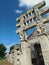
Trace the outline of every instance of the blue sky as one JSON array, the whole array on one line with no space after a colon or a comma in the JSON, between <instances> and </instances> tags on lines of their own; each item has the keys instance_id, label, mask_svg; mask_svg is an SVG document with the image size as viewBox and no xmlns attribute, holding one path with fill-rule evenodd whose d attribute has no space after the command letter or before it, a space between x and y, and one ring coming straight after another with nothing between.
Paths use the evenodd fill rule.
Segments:
<instances>
[{"instance_id":1,"label":"blue sky","mask_svg":"<svg viewBox=\"0 0 49 65\"><path fill-rule=\"evenodd\" d=\"M6 46L8 50L7 50L8 52L9 48L11 45L20 43L19 35L17 34L16 33L17 28L16 25L17 24L16 19L18 17L22 14L26 12L28 9L33 7L33 6L43 0L35 0L37 1L33 0L0 0L0 43L2 43ZM49 6L49 0L46 0L47 6ZM29 31L29 33L30 33L30 32Z\"/></svg>"}]
</instances>

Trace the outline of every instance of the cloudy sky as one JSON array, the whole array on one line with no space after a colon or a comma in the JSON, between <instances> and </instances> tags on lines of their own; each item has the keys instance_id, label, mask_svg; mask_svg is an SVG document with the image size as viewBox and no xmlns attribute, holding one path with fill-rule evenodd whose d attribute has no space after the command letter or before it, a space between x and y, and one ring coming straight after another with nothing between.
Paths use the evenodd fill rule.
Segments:
<instances>
[{"instance_id":1,"label":"cloudy sky","mask_svg":"<svg viewBox=\"0 0 49 65\"><path fill-rule=\"evenodd\" d=\"M2 43L6 46L8 50L7 50L8 52L9 48L11 45L20 43L20 39L18 34L15 33L17 29L16 24L17 24L16 19L18 17L22 14L26 12L27 10L31 8L36 4L37 4L43 0L0 0L0 43ZM45 5L49 7L49 0L45 0L47 4L48 5Z\"/></svg>"}]
</instances>

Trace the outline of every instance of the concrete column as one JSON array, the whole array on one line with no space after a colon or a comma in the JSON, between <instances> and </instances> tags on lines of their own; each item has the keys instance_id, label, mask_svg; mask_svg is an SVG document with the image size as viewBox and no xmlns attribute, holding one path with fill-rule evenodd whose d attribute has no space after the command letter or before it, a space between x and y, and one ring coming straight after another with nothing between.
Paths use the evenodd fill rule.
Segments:
<instances>
[{"instance_id":1,"label":"concrete column","mask_svg":"<svg viewBox=\"0 0 49 65\"><path fill-rule=\"evenodd\" d=\"M32 23L34 23L34 20L32 18Z\"/></svg>"},{"instance_id":2,"label":"concrete column","mask_svg":"<svg viewBox=\"0 0 49 65\"><path fill-rule=\"evenodd\" d=\"M7 61L10 62L9 57L11 55L7 54Z\"/></svg>"},{"instance_id":3,"label":"concrete column","mask_svg":"<svg viewBox=\"0 0 49 65\"><path fill-rule=\"evenodd\" d=\"M31 24L30 20L29 19L29 24Z\"/></svg>"},{"instance_id":4,"label":"concrete column","mask_svg":"<svg viewBox=\"0 0 49 65\"><path fill-rule=\"evenodd\" d=\"M45 64L45 65L49 65L49 41L46 35L43 35L39 37L40 42L42 51Z\"/></svg>"},{"instance_id":5,"label":"concrete column","mask_svg":"<svg viewBox=\"0 0 49 65\"><path fill-rule=\"evenodd\" d=\"M21 65L20 60L20 51L16 49L14 51L14 65Z\"/></svg>"},{"instance_id":6,"label":"concrete column","mask_svg":"<svg viewBox=\"0 0 49 65\"><path fill-rule=\"evenodd\" d=\"M18 50L14 49L14 65L17 65L17 51Z\"/></svg>"},{"instance_id":7,"label":"concrete column","mask_svg":"<svg viewBox=\"0 0 49 65\"><path fill-rule=\"evenodd\" d=\"M28 25L27 21L26 23L26 27Z\"/></svg>"},{"instance_id":8,"label":"concrete column","mask_svg":"<svg viewBox=\"0 0 49 65\"><path fill-rule=\"evenodd\" d=\"M25 14L25 19L27 19L27 16Z\"/></svg>"},{"instance_id":9,"label":"concrete column","mask_svg":"<svg viewBox=\"0 0 49 65\"><path fill-rule=\"evenodd\" d=\"M12 53L10 53L9 56L9 62L12 63L13 63L12 58Z\"/></svg>"},{"instance_id":10,"label":"concrete column","mask_svg":"<svg viewBox=\"0 0 49 65\"><path fill-rule=\"evenodd\" d=\"M27 42L23 41L22 43L21 41L21 48L22 50L21 59L22 57L21 61L21 65L32 65L31 60L31 55L30 48Z\"/></svg>"},{"instance_id":11,"label":"concrete column","mask_svg":"<svg viewBox=\"0 0 49 65\"><path fill-rule=\"evenodd\" d=\"M31 14L32 15L33 15L32 11Z\"/></svg>"},{"instance_id":12,"label":"concrete column","mask_svg":"<svg viewBox=\"0 0 49 65\"><path fill-rule=\"evenodd\" d=\"M13 63L13 59L14 61L13 57L13 53L10 53L9 56L9 62L12 63Z\"/></svg>"},{"instance_id":13,"label":"concrete column","mask_svg":"<svg viewBox=\"0 0 49 65\"><path fill-rule=\"evenodd\" d=\"M30 16L28 12L28 18Z\"/></svg>"}]
</instances>

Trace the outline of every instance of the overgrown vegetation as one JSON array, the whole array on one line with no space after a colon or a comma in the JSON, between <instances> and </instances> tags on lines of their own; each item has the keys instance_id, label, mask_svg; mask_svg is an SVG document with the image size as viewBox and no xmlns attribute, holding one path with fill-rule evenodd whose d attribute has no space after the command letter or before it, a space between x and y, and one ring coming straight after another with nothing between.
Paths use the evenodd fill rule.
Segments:
<instances>
[{"instance_id":1,"label":"overgrown vegetation","mask_svg":"<svg viewBox=\"0 0 49 65\"><path fill-rule=\"evenodd\" d=\"M0 44L0 60L4 59L6 54L6 48L1 42Z\"/></svg>"},{"instance_id":2,"label":"overgrown vegetation","mask_svg":"<svg viewBox=\"0 0 49 65\"><path fill-rule=\"evenodd\" d=\"M14 49L14 45L10 47L10 51L9 51L10 53L12 49Z\"/></svg>"}]
</instances>

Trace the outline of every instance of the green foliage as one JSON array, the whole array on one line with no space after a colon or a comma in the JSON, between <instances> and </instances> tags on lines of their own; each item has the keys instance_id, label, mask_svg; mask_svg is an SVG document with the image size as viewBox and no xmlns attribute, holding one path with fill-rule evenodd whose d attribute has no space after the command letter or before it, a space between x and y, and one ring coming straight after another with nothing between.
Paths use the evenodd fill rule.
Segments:
<instances>
[{"instance_id":1,"label":"green foliage","mask_svg":"<svg viewBox=\"0 0 49 65\"><path fill-rule=\"evenodd\" d=\"M0 44L0 58L4 58L4 57L6 53L5 54L6 48L3 44Z\"/></svg>"},{"instance_id":2,"label":"green foliage","mask_svg":"<svg viewBox=\"0 0 49 65\"><path fill-rule=\"evenodd\" d=\"M13 44L10 48L9 54L11 51L12 50L13 50L15 45L17 46L19 44L15 44L14 46Z\"/></svg>"},{"instance_id":3,"label":"green foliage","mask_svg":"<svg viewBox=\"0 0 49 65\"><path fill-rule=\"evenodd\" d=\"M13 48L14 50L14 45L10 47L10 53Z\"/></svg>"}]
</instances>

